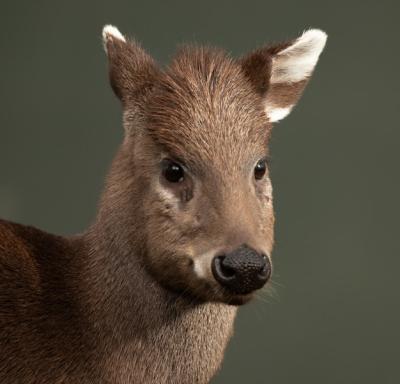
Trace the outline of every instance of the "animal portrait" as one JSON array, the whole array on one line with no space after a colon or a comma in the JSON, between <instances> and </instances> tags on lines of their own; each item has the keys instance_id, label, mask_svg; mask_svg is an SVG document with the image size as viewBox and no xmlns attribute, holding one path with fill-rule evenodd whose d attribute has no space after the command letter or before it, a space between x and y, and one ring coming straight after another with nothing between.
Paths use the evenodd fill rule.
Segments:
<instances>
[{"instance_id":1,"label":"animal portrait","mask_svg":"<svg viewBox=\"0 0 400 384\"><path fill-rule=\"evenodd\" d=\"M125 1L1 1L0 21L0 384L400 384L399 362L400 322L399 258L400 132L399 126L400 52L398 48L400 2L389 0L356 2L286 1L180 1Z\"/></svg>"},{"instance_id":2,"label":"animal portrait","mask_svg":"<svg viewBox=\"0 0 400 384\"><path fill-rule=\"evenodd\" d=\"M80 233L68 236L52 234L33 226L0 220L0 380L1 384L76 383L206 384L210 382L222 364L226 347L232 335L237 311L268 286L273 273L274 222L273 191L269 165L269 145L274 126L292 112L309 82L327 39L326 33L318 29L308 29L287 41L265 44L237 58L220 48L193 43L180 46L166 67L161 66L137 39L122 33L115 26L106 25L101 32L111 87L121 105L124 136L110 167L99 202L97 213L88 227Z\"/></svg>"}]
</instances>

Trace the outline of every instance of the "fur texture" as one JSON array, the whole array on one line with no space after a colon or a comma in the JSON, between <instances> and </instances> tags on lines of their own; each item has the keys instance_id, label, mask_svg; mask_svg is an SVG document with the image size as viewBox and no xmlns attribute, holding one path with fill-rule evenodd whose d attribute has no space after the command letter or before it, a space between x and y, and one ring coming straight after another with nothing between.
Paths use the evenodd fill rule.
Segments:
<instances>
[{"instance_id":1,"label":"fur texture","mask_svg":"<svg viewBox=\"0 0 400 384\"><path fill-rule=\"evenodd\" d=\"M235 60L219 49L194 46L182 47L167 69L161 70L137 42L125 38L115 27L106 26L102 34L108 57L111 86L123 104L125 139L112 164L94 223L84 234L66 238L45 233L37 229L0 220L0 380L1 384L68 383L164 383L203 384L209 382L221 364L226 346L231 335L237 306L251 300L252 294L240 295L227 291L213 278L211 261L215 255L231 251L244 244L270 258L273 245L273 223L272 188L267 169L259 180L254 177L255 166L267 156L272 121L282 117L298 99L311 73L309 63L302 79L283 83L271 81L279 55L303 55L311 48L315 59L315 47L304 36L294 42L263 48L239 60ZM170 183L164 175L165 164L172 161L180 165L185 175L179 183ZM286 66L298 65L299 60L284 61ZM279 108L271 112L265 104ZM299 73L294 68L285 73Z\"/></svg>"}]
</instances>

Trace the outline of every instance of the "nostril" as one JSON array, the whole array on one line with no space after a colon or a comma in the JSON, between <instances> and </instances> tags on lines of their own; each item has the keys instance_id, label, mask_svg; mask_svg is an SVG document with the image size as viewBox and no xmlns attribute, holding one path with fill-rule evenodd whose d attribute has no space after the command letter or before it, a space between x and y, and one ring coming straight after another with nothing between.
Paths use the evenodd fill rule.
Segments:
<instances>
[{"instance_id":1,"label":"nostril","mask_svg":"<svg viewBox=\"0 0 400 384\"><path fill-rule=\"evenodd\" d=\"M232 268L223 264L223 262L225 258L224 254L219 256L216 256L213 261L212 266L213 273L217 280L226 282L227 281L233 280L235 277L235 270Z\"/></svg>"},{"instance_id":2,"label":"nostril","mask_svg":"<svg viewBox=\"0 0 400 384\"><path fill-rule=\"evenodd\" d=\"M259 274L261 276L265 276L269 273L269 269L266 264L260 271Z\"/></svg>"},{"instance_id":3,"label":"nostril","mask_svg":"<svg viewBox=\"0 0 400 384\"><path fill-rule=\"evenodd\" d=\"M264 280L266 281L270 278L271 272L271 266L269 260L265 255L264 257L265 262L264 264L260 269L258 273L258 277L260 280Z\"/></svg>"}]
</instances>

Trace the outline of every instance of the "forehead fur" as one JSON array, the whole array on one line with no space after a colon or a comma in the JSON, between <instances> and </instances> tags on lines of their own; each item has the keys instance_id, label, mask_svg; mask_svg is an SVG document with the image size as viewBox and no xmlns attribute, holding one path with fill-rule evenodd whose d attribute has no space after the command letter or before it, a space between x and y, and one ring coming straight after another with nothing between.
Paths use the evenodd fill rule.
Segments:
<instances>
[{"instance_id":1,"label":"forehead fur","mask_svg":"<svg viewBox=\"0 0 400 384\"><path fill-rule=\"evenodd\" d=\"M193 46L183 46L162 76L148 101L147 110L150 132L155 140L175 155L188 161L205 160L214 161L233 157L242 158L247 157L247 152L265 151L270 128L262 106L262 100L247 79L239 63L220 50L214 48Z\"/></svg>"}]
</instances>

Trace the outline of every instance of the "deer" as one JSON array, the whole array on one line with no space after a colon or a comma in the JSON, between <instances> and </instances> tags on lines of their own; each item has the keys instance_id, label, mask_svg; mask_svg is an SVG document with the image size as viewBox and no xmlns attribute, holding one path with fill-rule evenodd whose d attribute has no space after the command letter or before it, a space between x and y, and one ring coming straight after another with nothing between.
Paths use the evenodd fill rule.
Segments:
<instances>
[{"instance_id":1,"label":"deer","mask_svg":"<svg viewBox=\"0 0 400 384\"><path fill-rule=\"evenodd\" d=\"M326 41L326 33L318 29L308 29L297 38L282 43L266 45L236 59L222 49L204 45L188 44L181 46L166 68L159 66L134 38L127 39L115 26L106 25L101 33L108 62L110 85L122 105L124 138L109 170L95 219L83 233L65 237L47 233L34 227L0 220L0 380L1 384L68 383L158 383L208 383L220 368L239 307L250 301L271 280L274 237L274 209L268 157L272 125L289 114L309 81Z\"/></svg>"}]
</instances>

